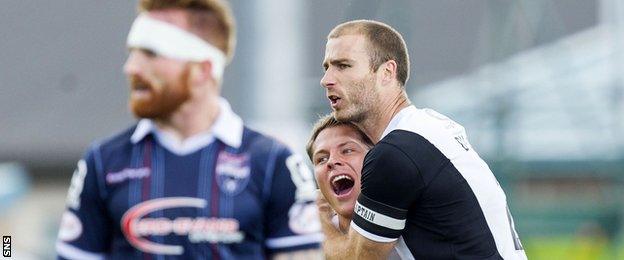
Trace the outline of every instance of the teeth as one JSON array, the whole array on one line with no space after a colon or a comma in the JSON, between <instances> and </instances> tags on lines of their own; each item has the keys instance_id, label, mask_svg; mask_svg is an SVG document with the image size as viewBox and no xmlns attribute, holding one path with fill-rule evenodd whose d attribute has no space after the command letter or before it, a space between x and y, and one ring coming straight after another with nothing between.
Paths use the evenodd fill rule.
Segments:
<instances>
[{"instance_id":1,"label":"teeth","mask_svg":"<svg viewBox=\"0 0 624 260\"><path fill-rule=\"evenodd\" d=\"M338 176L333 178L332 183L332 184L336 184L339 181L343 179L351 180L352 182L352 178L347 175L340 175Z\"/></svg>"}]
</instances>

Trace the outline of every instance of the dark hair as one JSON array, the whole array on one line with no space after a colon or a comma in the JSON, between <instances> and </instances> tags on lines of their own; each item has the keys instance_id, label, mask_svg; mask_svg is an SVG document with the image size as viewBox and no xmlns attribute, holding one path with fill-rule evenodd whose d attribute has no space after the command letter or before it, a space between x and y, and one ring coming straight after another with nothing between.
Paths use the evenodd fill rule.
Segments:
<instances>
[{"instance_id":1,"label":"dark hair","mask_svg":"<svg viewBox=\"0 0 624 260\"><path fill-rule=\"evenodd\" d=\"M332 127L343 126L347 126L352 128L358 133L360 138L363 143L369 147L375 146L374 144L368 136L364 132L351 122L345 121L338 121L330 114L327 115L323 116L315 123L313 127L311 136L307 143L306 147L306 151L311 161L312 160L314 143L321 131Z\"/></svg>"}]
</instances>

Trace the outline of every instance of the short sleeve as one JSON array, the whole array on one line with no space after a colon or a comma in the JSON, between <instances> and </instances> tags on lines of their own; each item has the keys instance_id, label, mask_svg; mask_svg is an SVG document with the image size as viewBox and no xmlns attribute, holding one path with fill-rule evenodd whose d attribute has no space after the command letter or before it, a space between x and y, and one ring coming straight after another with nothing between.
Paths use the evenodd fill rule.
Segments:
<instances>
[{"instance_id":1,"label":"short sleeve","mask_svg":"<svg viewBox=\"0 0 624 260\"><path fill-rule=\"evenodd\" d=\"M351 226L360 234L372 240L379 242L391 242L397 239L405 227L408 209L416 199L422 191L424 186L416 165L402 150L392 144L380 142L366 155L363 167L361 193L358 198L354 210L354 218Z\"/></svg>"},{"instance_id":2,"label":"short sleeve","mask_svg":"<svg viewBox=\"0 0 624 260\"><path fill-rule=\"evenodd\" d=\"M66 209L62 217L56 247L59 259L103 259L105 253L109 247L112 226L107 214L100 190L96 168L96 159L97 149L93 148L87 152L85 156L77 163L77 167L73 174L67 197L66 205Z\"/></svg>"},{"instance_id":3,"label":"short sleeve","mask_svg":"<svg viewBox=\"0 0 624 260\"><path fill-rule=\"evenodd\" d=\"M322 238L318 216L318 211L314 202L316 187L312 173L303 160L301 156L292 153L289 149L283 148L274 159L274 170L268 174L272 174L268 201L265 214L265 223L266 245L269 254L279 252L313 248L318 248Z\"/></svg>"}]
</instances>

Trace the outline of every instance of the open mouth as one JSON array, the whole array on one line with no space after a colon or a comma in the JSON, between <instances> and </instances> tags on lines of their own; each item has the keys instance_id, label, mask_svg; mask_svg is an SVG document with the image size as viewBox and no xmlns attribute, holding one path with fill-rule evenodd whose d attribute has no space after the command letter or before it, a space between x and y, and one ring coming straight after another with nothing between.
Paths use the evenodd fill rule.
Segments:
<instances>
[{"instance_id":1,"label":"open mouth","mask_svg":"<svg viewBox=\"0 0 624 260\"><path fill-rule=\"evenodd\" d=\"M149 90L149 87L145 85L137 85L139 86L134 86L133 89L134 90L144 91Z\"/></svg>"},{"instance_id":2,"label":"open mouth","mask_svg":"<svg viewBox=\"0 0 624 260\"><path fill-rule=\"evenodd\" d=\"M132 84L132 90L135 91L147 91L151 90L150 86L144 83L136 83Z\"/></svg>"},{"instance_id":3,"label":"open mouth","mask_svg":"<svg viewBox=\"0 0 624 260\"><path fill-rule=\"evenodd\" d=\"M340 196L349 193L353 188L354 184L354 180L350 177L347 175L342 174L340 175L334 176L331 180L331 186L335 194Z\"/></svg>"},{"instance_id":4,"label":"open mouth","mask_svg":"<svg viewBox=\"0 0 624 260\"><path fill-rule=\"evenodd\" d=\"M329 99L331 104L334 105L338 102L341 98L335 95L331 95L327 97L329 98L327 99Z\"/></svg>"},{"instance_id":5,"label":"open mouth","mask_svg":"<svg viewBox=\"0 0 624 260\"><path fill-rule=\"evenodd\" d=\"M151 91L151 86L147 81L142 79L141 77L135 76L131 76L129 79L132 92L133 91L141 92L146 91Z\"/></svg>"},{"instance_id":6,"label":"open mouth","mask_svg":"<svg viewBox=\"0 0 624 260\"><path fill-rule=\"evenodd\" d=\"M138 81L139 82L135 81L131 86L131 93L130 91L131 98L136 99L143 99L150 98L152 95L152 89L150 85L146 83Z\"/></svg>"}]
</instances>

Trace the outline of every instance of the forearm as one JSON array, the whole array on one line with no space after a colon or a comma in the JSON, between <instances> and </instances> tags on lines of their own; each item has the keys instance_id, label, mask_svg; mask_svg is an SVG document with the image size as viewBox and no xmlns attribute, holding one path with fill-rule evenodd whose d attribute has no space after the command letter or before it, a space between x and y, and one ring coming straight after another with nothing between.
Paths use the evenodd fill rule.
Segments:
<instances>
[{"instance_id":1,"label":"forearm","mask_svg":"<svg viewBox=\"0 0 624 260\"><path fill-rule=\"evenodd\" d=\"M323 232L325 236L325 239L323 243L323 250L325 257L325 259L329 260L338 259L357 259L352 255L353 247L351 243L348 235L341 232L332 224L330 219L321 218L321 223Z\"/></svg>"},{"instance_id":2,"label":"forearm","mask_svg":"<svg viewBox=\"0 0 624 260\"><path fill-rule=\"evenodd\" d=\"M330 260L337 259L356 259L360 260L371 259L386 259L390 250L392 250L394 243L379 243L371 241L360 235L354 230L351 228L348 234L343 234L333 226L331 226L323 230L326 236L326 238L323 244L323 249L326 259Z\"/></svg>"},{"instance_id":3,"label":"forearm","mask_svg":"<svg viewBox=\"0 0 624 260\"><path fill-rule=\"evenodd\" d=\"M371 259L371 260L376 259L387 259L390 252L393 248L395 243L381 243L375 242L364 237L360 235L354 230L350 228L349 234L351 238L352 253L353 259L360 259L364 260Z\"/></svg>"},{"instance_id":4,"label":"forearm","mask_svg":"<svg viewBox=\"0 0 624 260\"><path fill-rule=\"evenodd\" d=\"M317 204L319 211L319 216L322 230L325 236L325 240L323 243L323 251L326 259L330 260L337 259L386 259L390 251L393 247L395 243L381 243L370 240L358 233L353 228L349 228L350 225L344 225L351 219L343 219L339 220L344 228L348 228L348 232L344 233L332 223L332 218L335 213L321 194L318 195Z\"/></svg>"}]
</instances>

